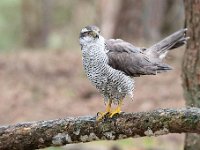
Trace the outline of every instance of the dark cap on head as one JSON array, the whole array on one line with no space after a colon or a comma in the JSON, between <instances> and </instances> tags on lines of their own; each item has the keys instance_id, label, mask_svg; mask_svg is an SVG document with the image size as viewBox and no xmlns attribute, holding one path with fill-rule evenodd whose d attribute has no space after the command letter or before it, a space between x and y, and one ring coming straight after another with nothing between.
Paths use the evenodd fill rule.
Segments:
<instances>
[{"instance_id":1,"label":"dark cap on head","mask_svg":"<svg viewBox=\"0 0 200 150\"><path fill-rule=\"evenodd\" d=\"M100 33L100 30L97 26L93 25L89 25L85 27L80 31L83 32L96 31L98 33Z\"/></svg>"},{"instance_id":2,"label":"dark cap on head","mask_svg":"<svg viewBox=\"0 0 200 150\"><path fill-rule=\"evenodd\" d=\"M80 35L80 37L83 37L89 35L89 34L93 36L94 37L99 37L100 30L97 26L93 25L89 25L85 27L81 30Z\"/></svg>"},{"instance_id":3,"label":"dark cap on head","mask_svg":"<svg viewBox=\"0 0 200 150\"><path fill-rule=\"evenodd\" d=\"M91 31L95 31L100 32L100 30L97 26L93 25L89 25L85 27L87 30Z\"/></svg>"}]
</instances>

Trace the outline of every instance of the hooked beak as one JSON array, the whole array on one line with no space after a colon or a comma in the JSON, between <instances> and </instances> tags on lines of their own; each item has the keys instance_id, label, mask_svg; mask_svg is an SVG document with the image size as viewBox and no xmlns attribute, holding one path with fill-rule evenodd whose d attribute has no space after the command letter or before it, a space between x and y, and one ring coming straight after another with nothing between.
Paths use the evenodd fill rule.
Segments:
<instances>
[{"instance_id":1,"label":"hooked beak","mask_svg":"<svg viewBox=\"0 0 200 150\"><path fill-rule=\"evenodd\" d=\"M92 32L92 36L95 38L99 38L99 33L98 33L95 31L90 31Z\"/></svg>"}]
</instances>

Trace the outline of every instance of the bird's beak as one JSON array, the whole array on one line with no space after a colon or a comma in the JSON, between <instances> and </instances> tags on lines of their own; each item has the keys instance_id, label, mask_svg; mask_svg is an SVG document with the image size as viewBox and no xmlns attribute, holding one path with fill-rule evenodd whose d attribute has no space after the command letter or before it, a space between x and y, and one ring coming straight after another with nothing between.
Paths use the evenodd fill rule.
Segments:
<instances>
[{"instance_id":1,"label":"bird's beak","mask_svg":"<svg viewBox=\"0 0 200 150\"><path fill-rule=\"evenodd\" d=\"M97 32L96 37L97 38L99 38L99 34Z\"/></svg>"}]
</instances>

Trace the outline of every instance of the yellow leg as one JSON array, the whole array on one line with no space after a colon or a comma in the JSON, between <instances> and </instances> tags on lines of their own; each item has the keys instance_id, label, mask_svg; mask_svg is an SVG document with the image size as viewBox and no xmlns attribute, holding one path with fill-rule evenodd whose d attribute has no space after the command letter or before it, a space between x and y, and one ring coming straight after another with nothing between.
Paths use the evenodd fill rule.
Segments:
<instances>
[{"instance_id":1,"label":"yellow leg","mask_svg":"<svg viewBox=\"0 0 200 150\"><path fill-rule=\"evenodd\" d=\"M103 119L106 115L111 113L111 108L112 100L109 100L106 107L106 112L98 112L98 113L97 117L98 115L97 120L99 120Z\"/></svg>"},{"instance_id":2,"label":"yellow leg","mask_svg":"<svg viewBox=\"0 0 200 150\"><path fill-rule=\"evenodd\" d=\"M119 114L121 112L122 100L120 100L116 109L110 113L109 117L112 118L115 114Z\"/></svg>"},{"instance_id":3,"label":"yellow leg","mask_svg":"<svg viewBox=\"0 0 200 150\"><path fill-rule=\"evenodd\" d=\"M106 112L110 113L111 111L111 106L112 102L113 101L109 100L107 105L106 108Z\"/></svg>"}]
</instances>

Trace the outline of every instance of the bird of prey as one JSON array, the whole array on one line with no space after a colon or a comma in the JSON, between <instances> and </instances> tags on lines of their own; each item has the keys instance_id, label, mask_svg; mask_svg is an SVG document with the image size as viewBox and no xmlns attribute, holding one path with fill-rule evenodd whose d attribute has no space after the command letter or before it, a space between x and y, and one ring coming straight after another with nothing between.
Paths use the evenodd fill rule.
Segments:
<instances>
[{"instance_id":1,"label":"bird of prey","mask_svg":"<svg viewBox=\"0 0 200 150\"><path fill-rule=\"evenodd\" d=\"M148 48L140 48L120 39L111 39L107 40L102 36L101 36L99 28L92 25L90 25L83 28L80 33L80 42L82 54L82 58L84 69L88 77L91 82L99 91L103 95L106 106L106 112L99 112L96 119L100 120L107 116L112 118L116 114L121 113L121 107L123 99L128 95L133 99L134 81L134 77L138 77L144 75L155 75L159 73L165 72L172 69L169 65L165 64L163 61L168 51L179 47L185 44L189 38L185 36L187 29L182 29L172 34L161 41ZM117 109L111 110L111 103L117 104Z\"/></svg>"}]
</instances>

